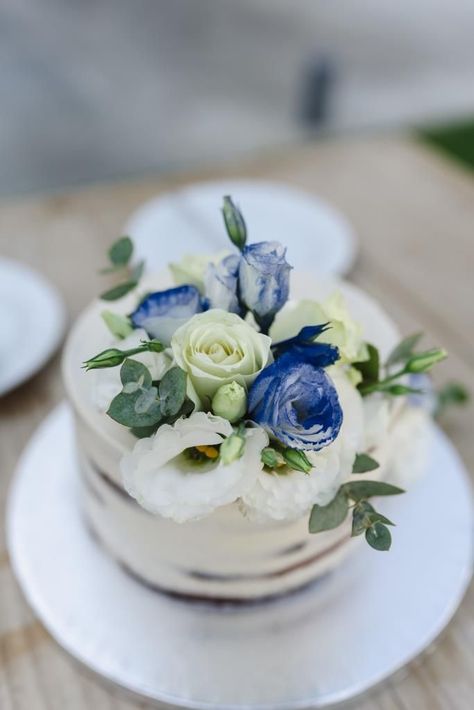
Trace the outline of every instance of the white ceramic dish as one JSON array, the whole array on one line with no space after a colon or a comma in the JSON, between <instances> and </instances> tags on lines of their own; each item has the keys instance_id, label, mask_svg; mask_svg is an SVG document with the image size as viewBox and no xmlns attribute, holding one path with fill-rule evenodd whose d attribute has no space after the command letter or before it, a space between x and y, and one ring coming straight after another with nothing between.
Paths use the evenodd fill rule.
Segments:
<instances>
[{"instance_id":1,"label":"white ceramic dish","mask_svg":"<svg viewBox=\"0 0 474 710\"><path fill-rule=\"evenodd\" d=\"M29 378L42 367L57 348L63 335L65 326L65 311L63 303L58 293L41 275L19 262L1 257L0 262L0 397Z\"/></svg>"},{"instance_id":2,"label":"white ceramic dish","mask_svg":"<svg viewBox=\"0 0 474 710\"><path fill-rule=\"evenodd\" d=\"M220 210L223 195L230 194L241 208L247 223L250 242L277 240L288 246L288 260L295 268L328 275L341 275L346 273L352 265L356 255L357 241L352 228L340 212L319 198L283 183L249 180L196 183L176 191L165 194L144 204L134 212L125 226L125 232L133 237L138 257L146 259L148 271L162 270L169 261L179 260L185 253L209 253L229 248Z\"/></svg>"}]
</instances>

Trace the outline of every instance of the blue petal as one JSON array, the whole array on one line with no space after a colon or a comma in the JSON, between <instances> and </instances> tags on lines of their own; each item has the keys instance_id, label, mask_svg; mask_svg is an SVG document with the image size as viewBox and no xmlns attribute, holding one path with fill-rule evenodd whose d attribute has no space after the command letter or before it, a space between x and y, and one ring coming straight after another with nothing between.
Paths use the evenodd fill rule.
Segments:
<instances>
[{"instance_id":1,"label":"blue petal","mask_svg":"<svg viewBox=\"0 0 474 710\"><path fill-rule=\"evenodd\" d=\"M144 328L150 337L161 339L165 342L168 342L173 330L173 322L175 322L175 330L184 321L196 314L205 310L206 305L203 301L197 288L192 285L183 285L178 287L148 294L141 302L135 311L129 315L134 328ZM166 328L162 327L166 322Z\"/></svg>"},{"instance_id":2,"label":"blue petal","mask_svg":"<svg viewBox=\"0 0 474 710\"><path fill-rule=\"evenodd\" d=\"M314 342L315 339L330 327L329 323L322 324L303 327L297 335L293 337L275 344L272 348L276 358L281 357L284 353L291 354L299 360L308 362L312 364L316 367L327 367L335 363L340 357L338 347L329 344Z\"/></svg>"}]
</instances>

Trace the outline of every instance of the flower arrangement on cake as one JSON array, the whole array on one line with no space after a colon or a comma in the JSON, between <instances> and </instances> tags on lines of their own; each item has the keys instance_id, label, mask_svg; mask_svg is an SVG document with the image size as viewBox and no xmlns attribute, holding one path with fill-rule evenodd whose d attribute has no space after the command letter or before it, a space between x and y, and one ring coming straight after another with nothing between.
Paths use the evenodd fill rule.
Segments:
<instances>
[{"instance_id":1,"label":"flower arrangement on cake","mask_svg":"<svg viewBox=\"0 0 474 710\"><path fill-rule=\"evenodd\" d=\"M307 516L309 534L333 530L351 518L352 536L364 535L368 543L377 550L388 550L392 541L389 527L395 524L369 502L375 497L400 494L403 471L396 481L381 480L386 458L406 445L406 432L416 444L418 421L415 400L421 394L416 380L447 355L442 349L417 350L420 334L406 338L382 360L376 343L366 342L362 326L354 319L341 293L336 292L323 301L290 299L291 269L284 246L277 242L248 243L245 219L230 197L224 197L222 212L232 251L212 256L190 256L170 266L176 285L169 289L140 293L132 311L105 310L101 316L114 338L109 347L84 362L85 369L96 371L95 392L109 418L132 432L136 442L122 457L120 466L125 489L146 511L181 524L206 517L223 506L236 502L242 515L252 521L291 521ZM121 300L128 292L138 293L143 264L132 265L133 243L125 236L109 249L110 271L125 278L100 297L105 301ZM405 425L394 430L389 446L381 446L389 422L398 417Z\"/></svg>"}]
</instances>

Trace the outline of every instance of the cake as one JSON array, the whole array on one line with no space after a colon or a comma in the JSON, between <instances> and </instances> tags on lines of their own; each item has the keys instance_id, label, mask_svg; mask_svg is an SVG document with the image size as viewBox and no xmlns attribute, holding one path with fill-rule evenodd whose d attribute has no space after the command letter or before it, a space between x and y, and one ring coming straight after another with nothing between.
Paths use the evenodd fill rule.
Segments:
<instances>
[{"instance_id":1,"label":"cake","mask_svg":"<svg viewBox=\"0 0 474 710\"><path fill-rule=\"evenodd\" d=\"M198 268L188 260L174 267L175 285L168 274L148 275L138 284L115 292L118 296L105 317L114 334L103 323L104 300L96 300L80 315L69 336L63 356L63 376L74 414L84 522L100 546L130 575L151 589L188 599L234 602L261 600L294 591L336 568L362 539L362 532L375 549L389 549L385 532L391 523L367 502L370 495L397 493L421 469L428 436L424 408L411 406L407 372L424 372L441 356L425 359L422 367L404 367L402 374L377 388L354 363L371 361L366 343L376 344L380 363L393 356L401 339L397 327L374 300L350 283L293 271L291 290L269 324L254 310L244 321L242 283L237 306L227 296L225 311L214 306L221 294L208 278L204 287L198 282L204 268L200 259ZM175 420L153 428L124 426L111 416L111 404L121 392L130 397L143 382L121 382L119 365L131 359L148 367L154 386L143 389L143 403L133 411L133 421L143 411L149 415L158 400L164 412L165 396L175 397L174 381L158 393L165 375L176 362L189 345L183 344L189 323L208 322L245 324L246 346L242 346L239 357L258 359L262 345L272 342L257 375L240 374L206 398L201 388L208 382L188 373L185 405ZM274 424L263 421L261 407L277 408L274 398L280 396L275 374L267 391L266 374L281 373L274 367L297 354L305 361L290 387L307 387L313 373L330 383L330 397L324 405L324 417L332 401L331 421L322 439L322 426L304 429L314 438L299 442L293 430L278 440ZM152 294L173 294L181 288L205 290L206 306L189 319L179 302L170 334L164 334L165 347L155 352L143 343L158 342L155 329L169 329L171 319L147 310ZM333 314L335 334L308 355L308 347L324 335L325 327L307 341L297 337L315 316L314 303ZM191 347L206 349L206 364L219 365L231 357L222 338L202 344L206 337L198 330L200 340ZM165 447L175 447L178 435L192 444L167 460ZM413 338L398 361L421 362L421 355L413 355ZM214 443L198 446L199 431L211 427ZM245 248L228 218L225 223L231 240L245 253ZM234 407L242 389L245 404L236 422ZM127 269L132 249L127 247L117 263ZM326 369L313 365L315 356L332 358ZM339 522L332 518L340 502L346 509ZM226 202L232 217L242 218L232 201ZM227 256L210 261L212 275ZM120 348L134 355L113 360ZM346 511L351 498L355 506L352 520ZM365 494L355 483L365 481ZM361 380L369 394L362 397Z\"/></svg>"}]
</instances>

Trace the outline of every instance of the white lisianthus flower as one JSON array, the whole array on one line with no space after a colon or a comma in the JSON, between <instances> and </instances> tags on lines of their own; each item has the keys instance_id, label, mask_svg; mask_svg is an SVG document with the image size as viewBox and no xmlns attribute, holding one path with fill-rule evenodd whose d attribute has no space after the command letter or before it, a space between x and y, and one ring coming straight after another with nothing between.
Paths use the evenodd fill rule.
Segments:
<instances>
[{"instance_id":1,"label":"white lisianthus flower","mask_svg":"<svg viewBox=\"0 0 474 710\"><path fill-rule=\"evenodd\" d=\"M226 250L212 255L195 255L187 254L178 262L173 262L168 265L176 285L190 284L195 286L203 295L205 291L205 277L209 264L217 264L230 253Z\"/></svg>"},{"instance_id":2,"label":"white lisianthus flower","mask_svg":"<svg viewBox=\"0 0 474 710\"><path fill-rule=\"evenodd\" d=\"M363 398L364 434L364 451L370 451L378 447L383 446L387 439L391 416L391 402L388 397L381 393L374 393Z\"/></svg>"},{"instance_id":3,"label":"white lisianthus flower","mask_svg":"<svg viewBox=\"0 0 474 710\"><path fill-rule=\"evenodd\" d=\"M277 315L269 333L275 343L297 335L302 328L308 325L315 325L330 322L331 327L318 337L318 342L324 342L337 346L340 354L340 362L351 363L367 359L368 354L363 338L363 327L353 319L348 309L343 294L336 292L322 303L309 300L289 301Z\"/></svg>"},{"instance_id":4,"label":"white lisianthus flower","mask_svg":"<svg viewBox=\"0 0 474 710\"><path fill-rule=\"evenodd\" d=\"M122 385L120 377L120 367L110 367L112 368L95 369L88 375L93 377L91 395L94 406L101 412L107 411L113 398L122 391ZM150 352L140 353L132 356L132 359L139 361L149 369L153 380L160 380L173 364L173 360L170 352L164 351L160 353ZM150 340L145 330L136 328L131 334L124 339L115 341L109 346L124 350L128 350L140 346L142 340Z\"/></svg>"},{"instance_id":5,"label":"white lisianthus flower","mask_svg":"<svg viewBox=\"0 0 474 710\"><path fill-rule=\"evenodd\" d=\"M388 479L406 490L421 477L426 468L430 446L430 437L432 430L430 426L430 415L420 407L405 406L403 410L398 416L390 433L390 438L388 446Z\"/></svg>"},{"instance_id":6,"label":"white lisianthus flower","mask_svg":"<svg viewBox=\"0 0 474 710\"><path fill-rule=\"evenodd\" d=\"M188 390L188 394L199 407L200 401L207 397L210 401L221 385L236 382L247 390L252 383L271 358L271 339L257 331L237 315L218 309L212 309L204 313L195 315L173 335L171 346L176 363L188 374L188 379L195 391L196 397Z\"/></svg>"},{"instance_id":7,"label":"white lisianthus flower","mask_svg":"<svg viewBox=\"0 0 474 710\"><path fill-rule=\"evenodd\" d=\"M194 412L187 418L180 419L172 426L166 424L160 427L154 436L138 440L131 453L123 457L120 465L126 490L146 510L181 523L206 516L218 507L234 502L252 487L262 466L260 458L262 449L267 445L268 437L261 428L246 429L245 445L242 456L228 464L223 464L218 458L196 463L184 453L186 449L198 446L217 446L234 432L228 421L220 417L202 412Z\"/></svg>"},{"instance_id":8,"label":"white lisianthus flower","mask_svg":"<svg viewBox=\"0 0 474 710\"><path fill-rule=\"evenodd\" d=\"M361 396L340 367L334 366L331 370L331 377L336 388L344 416L340 431L336 439L329 445L316 452L310 451L305 452L313 467L309 474L285 468L278 473L264 470L260 472L252 489L242 497L242 509L245 515L256 521L296 519L308 513L313 504L326 505L334 497L339 487L351 475L355 454L362 450L363 434L363 416Z\"/></svg>"}]
</instances>

